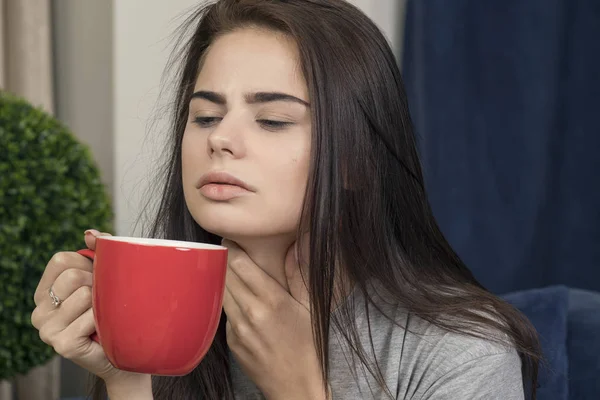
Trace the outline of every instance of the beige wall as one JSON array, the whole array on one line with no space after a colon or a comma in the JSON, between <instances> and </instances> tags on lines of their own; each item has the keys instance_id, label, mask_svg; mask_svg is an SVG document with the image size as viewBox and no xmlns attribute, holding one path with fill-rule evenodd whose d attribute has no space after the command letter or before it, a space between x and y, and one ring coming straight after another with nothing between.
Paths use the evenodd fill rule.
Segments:
<instances>
[{"instance_id":1,"label":"beige wall","mask_svg":"<svg viewBox=\"0 0 600 400\"><path fill-rule=\"evenodd\" d=\"M102 172L104 182L111 191L113 186L114 159L113 152L113 109L112 105L113 83L112 1L77 0L52 1L53 15L55 93L56 115L71 128L75 134L91 147Z\"/></svg>"},{"instance_id":2,"label":"beige wall","mask_svg":"<svg viewBox=\"0 0 600 400\"><path fill-rule=\"evenodd\" d=\"M112 2L91 0L60 0L52 2L53 24L55 107L57 117L69 126L74 133L91 147L102 173L102 178L111 193L114 185L113 116L113 63ZM62 359L61 397L72 397L86 394L89 374L70 361Z\"/></svg>"}]
</instances>

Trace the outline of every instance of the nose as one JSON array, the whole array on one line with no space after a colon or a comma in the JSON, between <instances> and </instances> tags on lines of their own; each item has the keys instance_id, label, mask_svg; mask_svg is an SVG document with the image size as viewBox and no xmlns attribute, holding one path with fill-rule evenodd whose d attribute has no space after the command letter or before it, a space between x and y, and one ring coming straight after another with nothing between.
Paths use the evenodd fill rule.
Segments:
<instances>
[{"instance_id":1,"label":"nose","mask_svg":"<svg viewBox=\"0 0 600 400\"><path fill-rule=\"evenodd\" d=\"M208 144L207 148L210 156L237 158L242 157L244 152L244 145L241 133L241 127L236 125L236 124L232 117L226 116L208 136Z\"/></svg>"}]
</instances>

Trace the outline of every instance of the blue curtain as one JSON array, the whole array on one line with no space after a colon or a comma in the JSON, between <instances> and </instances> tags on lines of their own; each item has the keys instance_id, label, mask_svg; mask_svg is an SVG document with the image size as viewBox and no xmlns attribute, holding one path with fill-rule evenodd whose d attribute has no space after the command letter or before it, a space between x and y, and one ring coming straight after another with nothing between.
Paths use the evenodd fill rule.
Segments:
<instances>
[{"instance_id":1,"label":"blue curtain","mask_svg":"<svg viewBox=\"0 0 600 400\"><path fill-rule=\"evenodd\" d=\"M600 0L407 0L403 69L413 120L418 135L428 191L434 212L447 238L476 276L489 290L500 293L555 284L600 291Z\"/></svg>"}]
</instances>

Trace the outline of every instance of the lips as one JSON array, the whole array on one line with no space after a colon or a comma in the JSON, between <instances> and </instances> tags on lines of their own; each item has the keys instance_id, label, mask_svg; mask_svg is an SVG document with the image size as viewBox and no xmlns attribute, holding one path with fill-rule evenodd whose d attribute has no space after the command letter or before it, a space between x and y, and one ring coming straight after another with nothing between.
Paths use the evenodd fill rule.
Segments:
<instances>
[{"instance_id":1,"label":"lips","mask_svg":"<svg viewBox=\"0 0 600 400\"><path fill-rule=\"evenodd\" d=\"M255 191L252 187L245 182L226 172L222 171L212 171L214 172L209 172L203 175L197 184L197 188L200 189L205 186L210 184L221 185L228 185L237 186L251 192Z\"/></svg>"}]
</instances>

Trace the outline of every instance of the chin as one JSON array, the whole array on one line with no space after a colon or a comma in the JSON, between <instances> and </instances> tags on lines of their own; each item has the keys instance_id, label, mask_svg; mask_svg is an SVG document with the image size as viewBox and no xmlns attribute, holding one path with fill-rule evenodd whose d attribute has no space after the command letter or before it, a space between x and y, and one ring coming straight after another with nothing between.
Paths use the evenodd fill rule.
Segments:
<instances>
[{"instance_id":1,"label":"chin","mask_svg":"<svg viewBox=\"0 0 600 400\"><path fill-rule=\"evenodd\" d=\"M291 226L287 230L285 227L274 224L272 219L254 216L254 218L248 217L237 217L231 213L226 216L213 214L209 215L203 213L200 215L193 215L194 219L199 226L211 233L236 242L262 238L270 238L284 236L288 236L295 233L296 227Z\"/></svg>"},{"instance_id":2,"label":"chin","mask_svg":"<svg viewBox=\"0 0 600 400\"><path fill-rule=\"evenodd\" d=\"M197 224L207 231L221 237L233 240L242 237L249 237L262 236L269 233L267 227L262 224L255 224L246 217L233 215L236 213L228 213L228 215L219 215L219 213L206 213L202 213L192 214Z\"/></svg>"},{"instance_id":3,"label":"chin","mask_svg":"<svg viewBox=\"0 0 600 400\"><path fill-rule=\"evenodd\" d=\"M294 219L294 213L290 213L289 210L279 210L269 207L245 202L233 203L211 203L192 198L187 202L189 211L197 224L208 232L233 241L281 236L287 236L296 231L298 217Z\"/></svg>"}]
</instances>

